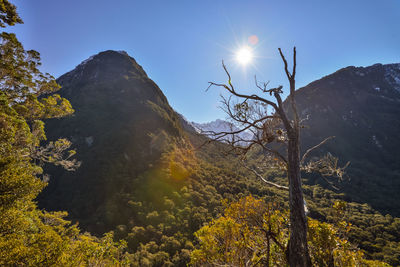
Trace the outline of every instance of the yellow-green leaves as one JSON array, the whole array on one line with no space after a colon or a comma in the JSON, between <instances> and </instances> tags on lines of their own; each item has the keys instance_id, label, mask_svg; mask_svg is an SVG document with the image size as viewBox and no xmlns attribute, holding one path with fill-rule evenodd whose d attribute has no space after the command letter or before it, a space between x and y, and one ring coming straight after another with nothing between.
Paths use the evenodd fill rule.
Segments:
<instances>
[{"instance_id":1,"label":"yellow-green leaves","mask_svg":"<svg viewBox=\"0 0 400 267\"><path fill-rule=\"evenodd\" d=\"M278 210L267 204L262 200L258 200L251 196L249 196L236 202L232 203L225 209L224 216L214 220L208 225L203 227L195 234L200 243L199 249L194 250L191 256L191 264L198 266L204 264L244 266L261 266L265 265L269 262L283 267L286 263L284 251L288 240L288 227L287 213L282 213Z\"/></svg>"},{"instance_id":2,"label":"yellow-green leaves","mask_svg":"<svg viewBox=\"0 0 400 267\"><path fill-rule=\"evenodd\" d=\"M74 111L69 101L57 94L53 94L53 95L43 98L38 99L35 95L30 95L26 96L24 100L17 103L12 106L18 113L21 116L29 122L34 120L56 118L64 117L73 113Z\"/></svg>"},{"instance_id":3,"label":"yellow-green leaves","mask_svg":"<svg viewBox=\"0 0 400 267\"><path fill-rule=\"evenodd\" d=\"M28 209L21 208L10 210L4 214L0 215L2 220L9 223L7 229L3 228L3 224L0 225L2 233L8 230L8 235L0 234L0 265L48 266L129 266L129 261L124 252L126 246L126 242L113 242L113 233L108 233L102 238L98 238L85 234L79 234L79 230L76 225L72 225L63 219L67 214L63 212L48 213L40 211L33 206Z\"/></svg>"},{"instance_id":4,"label":"yellow-green leaves","mask_svg":"<svg viewBox=\"0 0 400 267\"><path fill-rule=\"evenodd\" d=\"M6 0L0 0L0 27L4 28L7 24L11 26L16 24L17 23L23 23L21 19L16 11L16 7L8 1Z\"/></svg>"},{"instance_id":5,"label":"yellow-green leaves","mask_svg":"<svg viewBox=\"0 0 400 267\"><path fill-rule=\"evenodd\" d=\"M198 230L195 234L199 242L199 246L191 253L191 264L195 266L211 265L220 266L287 266L286 255L285 253L289 237L289 227L288 212L279 210L276 206L268 205L262 200L249 196L227 205L224 215ZM345 202L337 202L334 206L334 213L338 214L336 226L308 218L308 243L313 266L390 266L385 263L376 261L368 261L363 258L363 253L349 242L345 237L350 228L350 224L342 220L341 212L345 209Z\"/></svg>"},{"instance_id":6,"label":"yellow-green leaves","mask_svg":"<svg viewBox=\"0 0 400 267\"><path fill-rule=\"evenodd\" d=\"M44 119L64 117L74 112L70 103L59 95L54 94L60 87L51 75L41 73L38 69L40 62L39 52L25 50L14 34L2 32L0 36L0 266L128 266L129 262L124 254L126 243L114 243L112 233L107 234L101 239L87 235L79 234L78 227L63 219L68 214L64 212L48 213L37 208L34 200L46 184L39 178L42 173L41 163L45 162L60 165L68 170L72 170L79 166L79 162L70 159L75 153L67 139L59 139L42 145L46 139ZM0 27L22 22L16 12L15 7L6 0L0 0Z\"/></svg>"}]
</instances>

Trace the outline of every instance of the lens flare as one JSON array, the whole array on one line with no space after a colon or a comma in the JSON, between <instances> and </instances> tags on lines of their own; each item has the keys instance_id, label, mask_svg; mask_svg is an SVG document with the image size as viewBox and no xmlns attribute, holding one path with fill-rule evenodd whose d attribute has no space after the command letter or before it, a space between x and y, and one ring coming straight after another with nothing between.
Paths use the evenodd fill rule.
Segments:
<instances>
[{"instance_id":1,"label":"lens flare","mask_svg":"<svg viewBox=\"0 0 400 267\"><path fill-rule=\"evenodd\" d=\"M259 41L259 38L255 35L251 35L253 36L248 37L248 42L252 45L257 45Z\"/></svg>"}]
</instances>

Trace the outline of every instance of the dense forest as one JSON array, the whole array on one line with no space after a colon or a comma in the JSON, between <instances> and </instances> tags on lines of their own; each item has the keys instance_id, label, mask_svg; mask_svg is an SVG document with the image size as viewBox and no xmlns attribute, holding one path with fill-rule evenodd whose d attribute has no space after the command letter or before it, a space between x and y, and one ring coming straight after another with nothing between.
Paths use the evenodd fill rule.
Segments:
<instances>
[{"instance_id":1,"label":"dense forest","mask_svg":"<svg viewBox=\"0 0 400 267\"><path fill-rule=\"evenodd\" d=\"M0 265L5 266L281 266L288 265L287 252L290 236L289 191L266 184L252 171L243 167L238 155L226 152L231 149L227 142L210 142L209 138L197 132L172 109L162 92L136 61L124 52L110 50L99 53L56 80L49 74L40 72L40 56L38 52L24 49L14 33L2 32L1 37L0 58ZM351 144L340 139L321 149L340 155L340 163L351 162L342 179L331 183L319 174L301 171L307 215L307 238L312 266L400 266L400 222L397 197L391 195L398 187L398 175L395 170L398 154L387 160L394 152L390 144L398 144L382 137L397 129L388 127L389 116L377 126L365 119L362 105L352 107L352 116L345 119L323 100L324 91L312 92L326 81L334 88L332 81L338 74L342 83L335 83L338 88L347 87L346 79L352 79L356 70L350 67L295 92L302 115L316 114L319 109L326 107L330 121L336 121L344 136L352 136L354 121L360 118L363 133L374 134L381 140L379 156L363 157L376 143L364 148L363 137L346 139L355 144L355 149L346 148ZM385 115L399 108L389 99L398 96L390 90L390 81L379 85L386 98L377 96L375 88L379 77L369 68L365 80L356 82L352 90L360 102L385 101ZM317 116L311 117L310 127L304 129L303 150L315 141L315 136L341 135ZM15 6L6 0L0 0L0 26L7 30L15 24L22 23ZM267 168L260 173L266 180L284 187L289 186L286 172L281 168ZM260 151L254 150L247 160L255 164L263 160ZM305 106L313 96L321 106ZM371 83L374 88L366 93L361 90ZM265 163L277 167L273 160ZM375 66L379 73L385 67ZM380 129L377 134L370 129Z\"/></svg>"}]
</instances>

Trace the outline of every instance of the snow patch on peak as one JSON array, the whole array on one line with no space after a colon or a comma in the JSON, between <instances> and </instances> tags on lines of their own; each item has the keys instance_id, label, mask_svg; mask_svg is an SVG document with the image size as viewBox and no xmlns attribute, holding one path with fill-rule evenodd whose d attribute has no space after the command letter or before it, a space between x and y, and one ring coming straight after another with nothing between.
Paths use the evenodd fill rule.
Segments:
<instances>
[{"instance_id":1,"label":"snow patch on peak","mask_svg":"<svg viewBox=\"0 0 400 267\"><path fill-rule=\"evenodd\" d=\"M386 81L396 89L396 90L400 92L400 63L398 64L392 64L384 65L385 74L384 75Z\"/></svg>"},{"instance_id":2,"label":"snow patch on peak","mask_svg":"<svg viewBox=\"0 0 400 267\"><path fill-rule=\"evenodd\" d=\"M378 140L375 134L374 136L373 134L372 139L373 141L378 148L382 148L382 146Z\"/></svg>"},{"instance_id":3,"label":"snow patch on peak","mask_svg":"<svg viewBox=\"0 0 400 267\"><path fill-rule=\"evenodd\" d=\"M80 66L84 66L85 65L92 60L93 60L93 58L97 55L92 55L92 56L85 60L81 62L78 66L79 67Z\"/></svg>"},{"instance_id":4,"label":"snow patch on peak","mask_svg":"<svg viewBox=\"0 0 400 267\"><path fill-rule=\"evenodd\" d=\"M84 66L91 61L97 56L102 53L104 52L99 52L101 53L98 53L94 55L93 55L86 59L81 62L77 67L81 66L82 67ZM122 50L115 51L111 50L107 50L109 51L103 51L106 52L110 52L110 51L118 53L122 55L129 56L129 55L126 51Z\"/></svg>"},{"instance_id":5,"label":"snow patch on peak","mask_svg":"<svg viewBox=\"0 0 400 267\"><path fill-rule=\"evenodd\" d=\"M120 54L129 56L128 55L128 53L127 52L123 50L116 51Z\"/></svg>"},{"instance_id":6,"label":"snow patch on peak","mask_svg":"<svg viewBox=\"0 0 400 267\"><path fill-rule=\"evenodd\" d=\"M356 71L356 75L361 76L361 77L365 76L365 73L364 73L360 71Z\"/></svg>"}]
</instances>

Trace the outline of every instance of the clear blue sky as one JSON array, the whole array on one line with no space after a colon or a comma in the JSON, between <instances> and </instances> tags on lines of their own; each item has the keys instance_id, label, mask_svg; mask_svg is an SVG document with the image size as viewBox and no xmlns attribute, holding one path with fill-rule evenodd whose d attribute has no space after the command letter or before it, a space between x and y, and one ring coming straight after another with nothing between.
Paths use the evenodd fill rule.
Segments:
<instances>
[{"instance_id":1,"label":"clear blue sky","mask_svg":"<svg viewBox=\"0 0 400 267\"><path fill-rule=\"evenodd\" d=\"M26 48L38 50L42 56L42 70L57 77L72 69L86 58L101 51L110 49L126 51L142 65L147 73L160 87L167 97L172 107L192 121L203 122L226 117L218 108L220 90L215 89L205 93L208 81L225 82L226 78L221 67L221 59L225 60L238 89L247 92L254 90L254 74L262 81L271 80L270 86L286 85L277 48L281 46L290 58L292 46L297 45L298 55L297 83L299 87L346 66L367 66L376 63L389 63L400 62L400 0L394 0L292 0L267 0L231 1L203 0L199 1L149 0L138 1L130 0L70 0L66 1L44 0L13 0L25 24L6 29L15 32ZM234 50L247 43L250 35L256 35L260 41L254 47L256 57L252 65L242 68L233 58Z\"/></svg>"}]
</instances>

